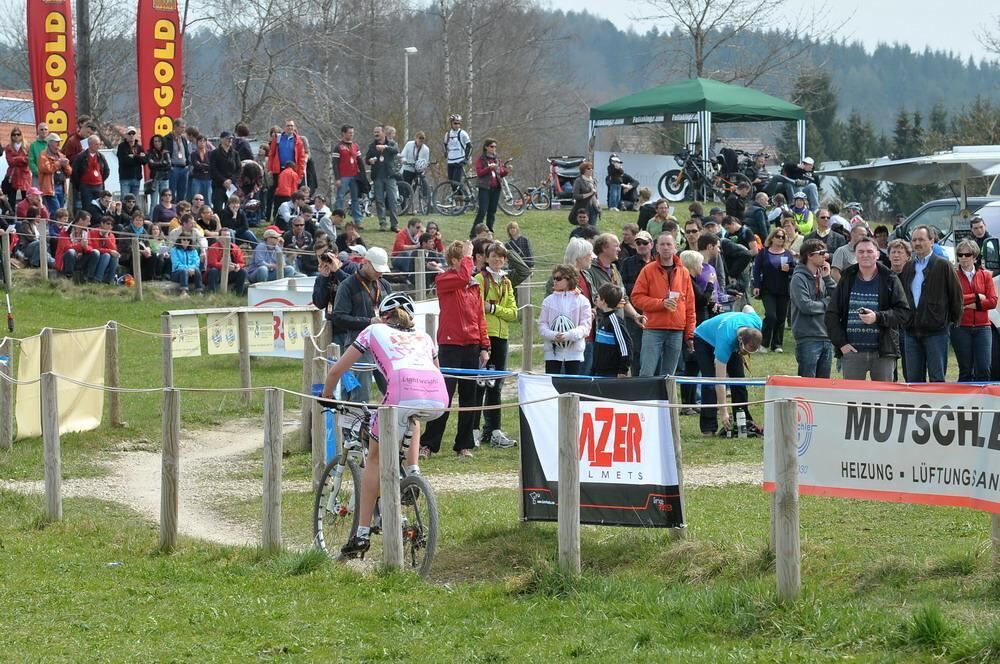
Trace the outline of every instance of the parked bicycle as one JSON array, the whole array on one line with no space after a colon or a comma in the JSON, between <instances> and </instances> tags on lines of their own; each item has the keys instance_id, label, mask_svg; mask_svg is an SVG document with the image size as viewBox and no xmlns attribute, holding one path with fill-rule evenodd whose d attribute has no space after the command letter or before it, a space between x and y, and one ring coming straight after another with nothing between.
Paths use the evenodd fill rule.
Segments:
<instances>
[{"instance_id":1,"label":"parked bicycle","mask_svg":"<svg viewBox=\"0 0 1000 664\"><path fill-rule=\"evenodd\" d=\"M369 408L337 405L324 412L335 412L343 416L338 438L341 442L338 453L325 467L314 500L314 543L334 560L343 560L341 549L358 527L361 483L361 470L366 462L372 412ZM404 556L404 564L424 577L429 573L435 553L438 534L438 513L435 495L428 481L420 475L406 475L405 462L406 442L411 438L404 434L399 456L400 502ZM371 527L372 545L368 553L378 557L375 535L381 534L381 498L378 499ZM411 418L409 426L414 426Z\"/></svg>"},{"instance_id":2,"label":"parked bicycle","mask_svg":"<svg viewBox=\"0 0 1000 664\"><path fill-rule=\"evenodd\" d=\"M687 148L673 157L680 168L669 170L662 174L657 185L661 196L672 202L682 201L690 194L696 201L706 196L723 200L736 189L741 182L750 183L750 179L740 169L738 155L749 156L741 150L725 149L723 155L716 157L710 154L707 173L700 153ZM731 155L737 155L737 159L733 159ZM752 166L752 158L748 161Z\"/></svg>"},{"instance_id":3,"label":"parked bicycle","mask_svg":"<svg viewBox=\"0 0 1000 664\"><path fill-rule=\"evenodd\" d=\"M433 195L434 207L441 214L447 216L458 216L467 211L474 212L478 210L478 178L474 172L467 172L462 182L446 181L439 184L435 187ZM498 205L499 209L509 216L519 216L524 213L525 208L523 196L519 188L506 178L501 178L501 193ZM513 160L506 160L504 166L511 164Z\"/></svg>"},{"instance_id":4,"label":"parked bicycle","mask_svg":"<svg viewBox=\"0 0 1000 664\"><path fill-rule=\"evenodd\" d=\"M547 181L543 181L540 186L533 187L525 191L522 199L525 209L548 210L551 206L551 199L547 189Z\"/></svg>"}]
</instances>

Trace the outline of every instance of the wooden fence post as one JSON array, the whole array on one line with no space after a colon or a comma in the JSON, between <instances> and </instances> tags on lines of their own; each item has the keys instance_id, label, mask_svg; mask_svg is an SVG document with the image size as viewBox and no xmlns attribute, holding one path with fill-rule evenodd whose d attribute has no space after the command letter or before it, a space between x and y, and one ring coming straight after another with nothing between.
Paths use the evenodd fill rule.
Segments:
<instances>
[{"instance_id":1,"label":"wooden fence post","mask_svg":"<svg viewBox=\"0 0 1000 664\"><path fill-rule=\"evenodd\" d=\"M299 443L296 452L305 452L310 449L312 437L312 399L302 396L301 402ZM312 394L313 378L313 365L315 361L316 351L315 342L317 341L316 337L304 338L302 381L302 394L307 395ZM313 329L314 335L319 329Z\"/></svg>"},{"instance_id":2,"label":"wooden fence post","mask_svg":"<svg viewBox=\"0 0 1000 664\"><path fill-rule=\"evenodd\" d=\"M53 339L53 331L49 328L43 328L40 333L39 375L52 371L53 355L52 349Z\"/></svg>"},{"instance_id":3,"label":"wooden fence post","mask_svg":"<svg viewBox=\"0 0 1000 664\"><path fill-rule=\"evenodd\" d=\"M0 260L2 260L3 277L8 291L12 289L12 279L10 245L10 236L7 232L0 231Z\"/></svg>"},{"instance_id":4,"label":"wooden fence post","mask_svg":"<svg viewBox=\"0 0 1000 664\"><path fill-rule=\"evenodd\" d=\"M40 387L42 424L44 451L45 519L50 522L62 520L61 469L61 458L57 388L56 376L50 370L40 375Z\"/></svg>"},{"instance_id":5,"label":"wooden fence post","mask_svg":"<svg viewBox=\"0 0 1000 664\"><path fill-rule=\"evenodd\" d=\"M107 324L105 341L106 349L105 384L110 390L108 394L110 421L112 427L120 427L124 426L122 411L121 394L117 390L120 386L119 347L118 325L116 321L111 321Z\"/></svg>"},{"instance_id":6,"label":"wooden fence post","mask_svg":"<svg viewBox=\"0 0 1000 664\"><path fill-rule=\"evenodd\" d=\"M418 249L415 256L414 267L415 300L421 301L427 299L426 268L426 251L422 249Z\"/></svg>"},{"instance_id":7,"label":"wooden fence post","mask_svg":"<svg viewBox=\"0 0 1000 664\"><path fill-rule=\"evenodd\" d=\"M580 403L578 395L565 394L558 397L558 466L559 470L557 515L558 521L558 556L560 571L570 575L578 575L581 571L580 548L580 493L578 448L580 421Z\"/></svg>"},{"instance_id":8,"label":"wooden fence post","mask_svg":"<svg viewBox=\"0 0 1000 664\"><path fill-rule=\"evenodd\" d=\"M400 505L399 462L399 438L396 406L383 406L378 408L378 421L380 429L379 442L379 461L381 498L380 505L382 524L384 563L385 568L403 568L403 550Z\"/></svg>"},{"instance_id":9,"label":"wooden fence post","mask_svg":"<svg viewBox=\"0 0 1000 664\"><path fill-rule=\"evenodd\" d=\"M319 486L324 466L323 460L326 441L326 429L323 409L318 400L314 399L311 402L312 415L310 444L312 472L312 485L314 492ZM321 383L325 381L328 367L323 355L318 353L314 358L311 366L312 374L312 383ZM318 450L320 456L316 455Z\"/></svg>"},{"instance_id":10,"label":"wooden fence post","mask_svg":"<svg viewBox=\"0 0 1000 664\"><path fill-rule=\"evenodd\" d=\"M283 392L273 388L265 390L265 402L263 491L262 548L269 553L279 551L282 547L281 491L282 475L282 442Z\"/></svg>"},{"instance_id":11,"label":"wooden fence post","mask_svg":"<svg viewBox=\"0 0 1000 664\"><path fill-rule=\"evenodd\" d=\"M8 451L12 449L13 437L13 427L14 411L13 396L14 392L12 383L8 381L13 375L13 359L14 343L12 338L4 337L0 342L0 357L8 357L7 363L0 363L0 451Z\"/></svg>"},{"instance_id":12,"label":"wooden fence post","mask_svg":"<svg viewBox=\"0 0 1000 664\"><path fill-rule=\"evenodd\" d=\"M534 328L534 316L532 315L531 298L531 286L527 283L522 283L517 288L517 302L522 325L522 372L528 373L532 370L532 359Z\"/></svg>"},{"instance_id":13,"label":"wooden fence post","mask_svg":"<svg viewBox=\"0 0 1000 664\"><path fill-rule=\"evenodd\" d=\"M172 350L172 340L171 317L170 312L164 312L161 317L162 355L163 387L169 388L174 386Z\"/></svg>"},{"instance_id":14,"label":"wooden fence post","mask_svg":"<svg viewBox=\"0 0 1000 664\"><path fill-rule=\"evenodd\" d=\"M180 392L167 386L163 392L162 435L161 492L160 527L160 551L171 552L176 546L178 527L178 495L180 464L179 438L181 425L180 408Z\"/></svg>"},{"instance_id":15,"label":"wooden fence post","mask_svg":"<svg viewBox=\"0 0 1000 664\"><path fill-rule=\"evenodd\" d=\"M131 241L131 246L132 266L134 285L134 298L139 301L143 301L143 282L141 266L140 241L138 235L133 234Z\"/></svg>"},{"instance_id":16,"label":"wooden fence post","mask_svg":"<svg viewBox=\"0 0 1000 664\"><path fill-rule=\"evenodd\" d=\"M683 476L683 459L679 408L670 408L671 429L677 473L679 499L682 515L685 519L685 524L680 527L670 529L670 536L674 539L686 539L686 513ZM675 377L668 377L666 381L666 387L667 397L670 404L679 406L682 402L678 385Z\"/></svg>"},{"instance_id":17,"label":"wooden fence post","mask_svg":"<svg viewBox=\"0 0 1000 664\"><path fill-rule=\"evenodd\" d=\"M284 251L279 247L276 257L276 279L283 279L285 270L286 261Z\"/></svg>"},{"instance_id":18,"label":"wooden fence post","mask_svg":"<svg viewBox=\"0 0 1000 664\"><path fill-rule=\"evenodd\" d=\"M797 447L796 436L796 405L793 400L775 403L777 429L775 433L776 495L774 506L777 512L775 518L775 532L777 591L779 601L791 601L799 595L801 583L801 568Z\"/></svg>"},{"instance_id":19,"label":"wooden fence post","mask_svg":"<svg viewBox=\"0 0 1000 664\"><path fill-rule=\"evenodd\" d=\"M241 386L244 390L241 394L241 399L244 404L249 404L251 400L251 394L249 390L252 386L251 365L248 323L248 312L240 310L237 315L238 319L238 343Z\"/></svg>"},{"instance_id":20,"label":"wooden fence post","mask_svg":"<svg viewBox=\"0 0 1000 664\"><path fill-rule=\"evenodd\" d=\"M230 249L232 240L227 230L220 235L220 240L222 255L222 259L220 267L220 291L222 295L227 295L229 291L229 273L231 265L231 258Z\"/></svg>"},{"instance_id":21,"label":"wooden fence post","mask_svg":"<svg viewBox=\"0 0 1000 664\"><path fill-rule=\"evenodd\" d=\"M48 263L49 247L48 241L49 239L47 222L43 219L38 219L36 222L36 230L39 241L39 252L40 270L43 280L47 281L49 277L49 267Z\"/></svg>"}]
</instances>

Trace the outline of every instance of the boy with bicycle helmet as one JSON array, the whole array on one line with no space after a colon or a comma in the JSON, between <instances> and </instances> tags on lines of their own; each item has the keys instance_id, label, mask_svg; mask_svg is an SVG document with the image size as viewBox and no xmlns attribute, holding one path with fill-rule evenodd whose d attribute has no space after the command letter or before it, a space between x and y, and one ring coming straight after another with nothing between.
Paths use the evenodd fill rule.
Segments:
<instances>
[{"instance_id":1,"label":"boy with bicycle helmet","mask_svg":"<svg viewBox=\"0 0 1000 664\"><path fill-rule=\"evenodd\" d=\"M410 423L437 419L448 406L448 396L438 363L436 342L425 333L414 329L414 303L405 293L393 293L386 296L378 307L377 312L382 322L367 326L328 372L321 398L330 400L334 389L343 374L369 351L388 384L382 404L398 406L398 424L403 434L404 445L410 441L407 451L407 474L419 473L418 460L419 443L411 441ZM368 457L364 468L360 497L358 530L340 550L343 555L353 557L368 550L371 522L379 492L379 472L378 421L376 415L372 422Z\"/></svg>"}]
</instances>

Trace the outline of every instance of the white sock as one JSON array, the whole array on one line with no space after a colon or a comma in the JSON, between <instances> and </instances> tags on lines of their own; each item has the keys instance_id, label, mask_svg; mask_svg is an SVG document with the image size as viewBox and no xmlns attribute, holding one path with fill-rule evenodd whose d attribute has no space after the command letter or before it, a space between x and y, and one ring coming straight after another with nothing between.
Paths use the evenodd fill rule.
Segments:
<instances>
[{"instance_id":1,"label":"white sock","mask_svg":"<svg viewBox=\"0 0 1000 664\"><path fill-rule=\"evenodd\" d=\"M407 475L420 475L420 470L419 465L416 464L412 465L407 465L406 470Z\"/></svg>"},{"instance_id":2,"label":"white sock","mask_svg":"<svg viewBox=\"0 0 1000 664\"><path fill-rule=\"evenodd\" d=\"M370 533L370 527L364 526L358 526L357 533L357 537L361 539L369 539Z\"/></svg>"}]
</instances>

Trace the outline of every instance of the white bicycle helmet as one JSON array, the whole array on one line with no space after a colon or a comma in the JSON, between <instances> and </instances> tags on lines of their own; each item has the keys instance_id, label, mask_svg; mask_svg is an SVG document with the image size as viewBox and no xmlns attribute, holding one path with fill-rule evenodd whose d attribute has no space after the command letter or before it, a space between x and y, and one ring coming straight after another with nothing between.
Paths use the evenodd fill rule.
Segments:
<instances>
[{"instance_id":1,"label":"white bicycle helmet","mask_svg":"<svg viewBox=\"0 0 1000 664\"><path fill-rule=\"evenodd\" d=\"M411 297L405 293L399 292L387 294L378 307L378 314L383 315L389 313L394 310L401 307L412 317L415 312L415 308L414 303Z\"/></svg>"},{"instance_id":2,"label":"white bicycle helmet","mask_svg":"<svg viewBox=\"0 0 1000 664\"><path fill-rule=\"evenodd\" d=\"M449 116L449 122L453 122L456 121L461 122L463 117L459 114L453 114Z\"/></svg>"},{"instance_id":3,"label":"white bicycle helmet","mask_svg":"<svg viewBox=\"0 0 1000 664\"><path fill-rule=\"evenodd\" d=\"M555 318L551 325L551 329L558 334L560 333L564 335L572 330L575 326L571 320L566 315L560 315ZM564 338L564 341L552 341L554 348L568 348L573 342Z\"/></svg>"}]
</instances>

